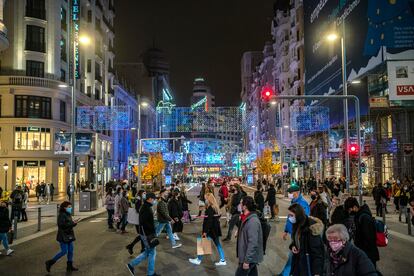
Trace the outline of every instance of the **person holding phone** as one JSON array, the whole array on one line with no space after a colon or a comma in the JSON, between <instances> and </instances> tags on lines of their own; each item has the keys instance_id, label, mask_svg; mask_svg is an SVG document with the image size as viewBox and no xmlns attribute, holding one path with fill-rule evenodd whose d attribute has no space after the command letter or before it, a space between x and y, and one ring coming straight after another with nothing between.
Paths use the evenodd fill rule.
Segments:
<instances>
[{"instance_id":1,"label":"person holding phone","mask_svg":"<svg viewBox=\"0 0 414 276\"><path fill-rule=\"evenodd\" d=\"M58 220L58 231L56 240L58 241L60 245L61 251L52 258L45 263L47 272L50 272L51 267L63 256L67 255L67 272L78 271L78 268L73 267L73 254L74 248L73 244L75 240L75 236L73 228L76 226L79 220L73 220L71 215L72 213L72 206L70 202L66 201L60 205Z\"/></svg>"}]
</instances>

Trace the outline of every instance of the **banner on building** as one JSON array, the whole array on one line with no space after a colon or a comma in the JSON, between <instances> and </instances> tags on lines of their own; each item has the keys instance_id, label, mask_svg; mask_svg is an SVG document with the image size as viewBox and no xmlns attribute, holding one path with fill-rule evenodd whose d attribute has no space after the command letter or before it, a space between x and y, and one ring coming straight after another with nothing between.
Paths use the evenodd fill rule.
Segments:
<instances>
[{"instance_id":1,"label":"banner on building","mask_svg":"<svg viewBox=\"0 0 414 276\"><path fill-rule=\"evenodd\" d=\"M65 133L55 133L55 139L54 150L54 154L61 155L70 154L71 152L71 134Z\"/></svg>"},{"instance_id":2,"label":"banner on building","mask_svg":"<svg viewBox=\"0 0 414 276\"><path fill-rule=\"evenodd\" d=\"M75 150L75 154L80 155L89 155L91 150L92 142L92 134L90 133L77 133L76 136Z\"/></svg>"},{"instance_id":3,"label":"banner on building","mask_svg":"<svg viewBox=\"0 0 414 276\"><path fill-rule=\"evenodd\" d=\"M388 77L389 91L389 99L401 101L402 100L414 100L414 60L407 61L388 61L387 64ZM414 37L414 25L412 33Z\"/></svg>"},{"instance_id":4,"label":"banner on building","mask_svg":"<svg viewBox=\"0 0 414 276\"><path fill-rule=\"evenodd\" d=\"M330 130L329 135L329 147L328 151L331 152L341 152L344 142L345 139L344 130Z\"/></svg>"}]
</instances>

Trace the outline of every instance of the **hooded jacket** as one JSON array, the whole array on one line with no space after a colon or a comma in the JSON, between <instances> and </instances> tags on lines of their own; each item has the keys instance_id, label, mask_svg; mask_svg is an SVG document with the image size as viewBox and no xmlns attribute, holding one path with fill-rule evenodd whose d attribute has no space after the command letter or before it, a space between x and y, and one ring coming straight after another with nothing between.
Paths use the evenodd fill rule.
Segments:
<instances>
[{"instance_id":1,"label":"hooded jacket","mask_svg":"<svg viewBox=\"0 0 414 276\"><path fill-rule=\"evenodd\" d=\"M251 212L243 222L242 222L238 231L237 246L237 256L239 260L239 263L257 264L263 261L263 237L261 225L259 218L255 212Z\"/></svg>"},{"instance_id":2,"label":"hooded jacket","mask_svg":"<svg viewBox=\"0 0 414 276\"><path fill-rule=\"evenodd\" d=\"M329 258L329 264L327 267L327 271L326 276L378 276L377 272L374 266L370 260L364 252L355 246L349 241L345 246L337 255L340 261L336 266L333 263L332 258Z\"/></svg>"},{"instance_id":3,"label":"hooded jacket","mask_svg":"<svg viewBox=\"0 0 414 276\"><path fill-rule=\"evenodd\" d=\"M302 206L304 210L306 215L309 216L310 214L310 208L308 202L303 198L302 194L299 194L298 198L294 199L293 200L292 198L291 205L295 203L296 203ZM284 232L291 234L292 234L292 223L287 219L285 227Z\"/></svg>"},{"instance_id":4,"label":"hooded jacket","mask_svg":"<svg viewBox=\"0 0 414 276\"><path fill-rule=\"evenodd\" d=\"M359 248L364 251L371 260L374 263L379 260L379 252L376 243L376 230L375 221L369 208L365 203L360 208L355 217L355 222L356 230L354 240L355 245Z\"/></svg>"},{"instance_id":5,"label":"hooded jacket","mask_svg":"<svg viewBox=\"0 0 414 276\"><path fill-rule=\"evenodd\" d=\"M292 233L292 237L298 236L299 237L298 241L299 245L296 244L296 240L294 237L290 249L294 246L299 250L299 254L293 254L292 264L290 274L294 276L313 275L323 275L324 267L325 247L323 243L322 236L324 228L324 225L320 219L312 217L306 217L306 220L303 226L294 230L297 231ZM308 267L311 271L311 274L308 273ZM309 259L307 258L307 254L309 254ZM300 234L296 232L300 230Z\"/></svg>"}]
</instances>

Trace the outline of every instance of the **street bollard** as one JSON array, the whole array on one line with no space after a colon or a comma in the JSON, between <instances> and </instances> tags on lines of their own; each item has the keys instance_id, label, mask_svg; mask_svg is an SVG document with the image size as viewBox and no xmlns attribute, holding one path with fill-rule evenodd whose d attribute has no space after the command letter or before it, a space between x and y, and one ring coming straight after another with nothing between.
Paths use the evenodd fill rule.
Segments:
<instances>
[{"instance_id":1,"label":"street bollard","mask_svg":"<svg viewBox=\"0 0 414 276\"><path fill-rule=\"evenodd\" d=\"M40 232L41 230L41 207L38 207L38 226L37 231Z\"/></svg>"},{"instance_id":2,"label":"street bollard","mask_svg":"<svg viewBox=\"0 0 414 276\"><path fill-rule=\"evenodd\" d=\"M13 239L17 239L17 225L18 219L16 215L14 217L13 226L14 230L13 228Z\"/></svg>"},{"instance_id":3,"label":"street bollard","mask_svg":"<svg viewBox=\"0 0 414 276\"><path fill-rule=\"evenodd\" d=\"M411 212L410 208L407 208L408 220L408 224L407 222L408 226L408 235L410 235L411 237L412 233L412 229L411 222L412 224L411 219Z\"/></svg>"},{"instance_id":4,"label":"street bollard","mask_svg":"<svg viewBox=\"0 0 414 276\"><path fill-rule=\"evenodd\" d=\"M382 204L381 205L381 211L382 215L383 223L386 224L386 215L384 206L386 205Z\"/></svg>"}]
</instances>

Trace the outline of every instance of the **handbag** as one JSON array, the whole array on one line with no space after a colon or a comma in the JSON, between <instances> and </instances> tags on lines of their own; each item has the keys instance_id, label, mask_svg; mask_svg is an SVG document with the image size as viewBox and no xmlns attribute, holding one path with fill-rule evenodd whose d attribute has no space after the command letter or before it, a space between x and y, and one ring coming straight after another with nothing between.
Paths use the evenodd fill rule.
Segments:
<instances>
[{"instance_id":1,"label":"handbag","mask_svg":"<svg viewBox=\"0 0 414 276\"><path fill-rule=\"evenodd\" d=\"M136 212L135 208L129 208L128 211L127 220L129 224L135 225L139 225L139 215L137 211Z\"/></svg>"},{"instance_id":2,"label":"handbag","mask_svg":"<svg viewBox=\"0 0 414 276\"><path fill-rule=\"evenodd\" d=\"M181 233L183 230L183 223L180 219L179 221L175 221L173 225L172 224L172 229L174 233Z\"/></svg>"},{"instance_id":3,"label":"handbag","mask_svg":"<svg viewBox=\"0 0 414 276\"><path fill-rule=\"evenodd\" d=\"M212 249L211 240L210 238L206 238L198 237L197 240L197 255L211 255L212 253Z\"/></svg>"},{"instance_id":4,"label":"handbag","mask_svg":"<svg viewBox=\"0 0 414 276\"><path fill-rule=\"evenodd\" d=\"M143 226L141 226L141 230L142 234L141 235L141 239L146 249L150 249L154 248L159 245L159 241L157 237L155 235L147 236L145 233Z\"/></svg>"}]
</instances>

